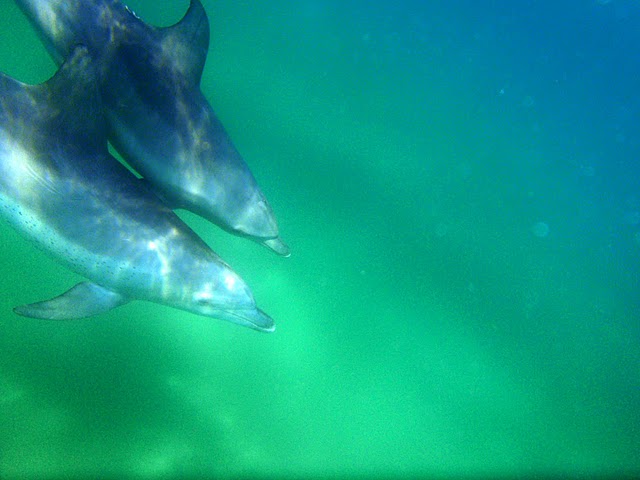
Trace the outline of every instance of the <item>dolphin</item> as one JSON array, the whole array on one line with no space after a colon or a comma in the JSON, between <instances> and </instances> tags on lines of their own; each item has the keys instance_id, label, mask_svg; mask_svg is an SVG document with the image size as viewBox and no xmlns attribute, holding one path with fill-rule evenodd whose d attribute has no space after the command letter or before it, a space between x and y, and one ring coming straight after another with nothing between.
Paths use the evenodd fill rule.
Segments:
<instances>
[{"instance_id":1,"label":"dolphin","mask_svg":"<svg viewBox=\"0 0 640 480\"><path fill-rule=\"evenodd\" d=\"M256 306L252 293L242 279L226 264L164 203L108 152L106 127L95 70L95 63L86 47L77 47L52 78L40 85L26 85L0 73L0 214L16 229L69 268L87 279L56 298L14 308L15 312L23 316L58 320L81 318L101 313L133 300L145 300L228 321L262 331L274 331L274 321Z\"/></svg>"},{"instance_id":2,"label":"dolphin","mask_svg":"<svg viewBox=\"0 0 640 480\"><path fill-rule=\"evenodd\" d=\"M181 21L171 27L156 28L146 24L118 0L15 0L40 34L56 62L60 63L78 42L87 46L97 62L100 85L107 113L110 141L127 162L152 186L154 190L171 208L189 210L218 225L229 232L252 239L281 255L288 256L291 250L280 238L277 222L270 206L249 169L200 89L200 83L209 45L209 25L207 16L199 0L192 0L188 10Z\"/></svg>"}]
</instances>

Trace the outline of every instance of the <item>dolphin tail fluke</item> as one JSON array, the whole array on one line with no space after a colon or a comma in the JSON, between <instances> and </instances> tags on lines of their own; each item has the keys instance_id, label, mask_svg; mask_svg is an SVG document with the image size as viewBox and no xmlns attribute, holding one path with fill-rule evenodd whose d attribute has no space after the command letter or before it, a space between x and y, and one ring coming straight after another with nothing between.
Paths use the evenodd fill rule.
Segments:
<instances>
[{"instance_id":1,"label":"dolphin tail fluke","mask_svg":"<svg viewBox=\"0 0 640 480\"><path fill-rule=\"evenodd\" d=\"M61 295L52 299L36 303L15 307L14 312L19 315L33 318L57 320L69 320L83 318L102 313L124 304L130 301L121 295L98 285L88 282L83 282L76 285Z\"/></svg>"}]
</instances>

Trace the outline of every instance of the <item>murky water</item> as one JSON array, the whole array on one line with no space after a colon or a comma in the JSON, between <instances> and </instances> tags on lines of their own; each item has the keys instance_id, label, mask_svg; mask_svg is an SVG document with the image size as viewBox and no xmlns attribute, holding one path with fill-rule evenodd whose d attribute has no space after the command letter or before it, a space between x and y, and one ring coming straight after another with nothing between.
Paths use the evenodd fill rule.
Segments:
<instances>
[{"instance_id":1,"label":"murky water","mask_svg":"<svg viewBox=\"0 0 640 480\"><path fill-rule=\"evenodd\" d=\"M639 97L637 90L640 6L630 1L505 2L232 1L203 0L211 22L212 40L202 86L271 202L293 255L285 260L248 241L228 235L189 213L180 215L249 283L260 306L277 321L276 333L264 334L152 304L132 303L90 320L59 323L18 318L11 307L57 295L81 279L21 239L7 224L0 224L0 477L224 478L241 476L315 478L333 476L478 475L606 475L640 473L640 425L640 232L630 200L638 195ZM0 70L25 82L44 82L56 69L29 24L11 1L0 4ZM132 0L129 5L143 18L162 26L178 21L189 2Z\"/></svg>"}]
</instances>

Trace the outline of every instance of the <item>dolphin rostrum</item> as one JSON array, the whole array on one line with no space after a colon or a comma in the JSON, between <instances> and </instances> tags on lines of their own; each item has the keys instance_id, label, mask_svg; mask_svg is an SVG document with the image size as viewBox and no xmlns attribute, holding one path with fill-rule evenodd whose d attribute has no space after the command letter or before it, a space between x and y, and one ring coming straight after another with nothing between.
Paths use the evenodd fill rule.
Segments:
<instances>
[{"instance_id":1,"label":"dolphin rostrum","mask_svg":"<svg viewBox=\"0 0 640 480\"><path fill-rule=\"evenodd\" d=\"M193 0L183 19L172 27L158 28L147 25L118 0L16 0L43 38L54 58L59 64L76 44L86 45L97 61L101 90L107 112L109 139L123 157L170 207L189 210L217 224L229 232L255 240L283 256L289 256L289 249L280 238L277 223L271 208L253 176L199 88L209 44L209 22L200 0Z\"/></svg>"},{"instance_id":2,"label":"dolphin rostrum","mask_svg":"<svg viewBox=\"0 0 640 480\"><path fill-rule=\"evenodd\" d=\"M15 228L69 268L88 279L55 299L15 308L17 314L36 318L61 319L80 318L104 312L135 299L145 300L228 321L263 331L273 331L273 320L257 308L249 287L196 234L149 189L108 153L106 127L96 79L95 63L86 47L77 47L52 78L43 84L29 86L0 73L0 213Z\"/></svg>"}]
</instances>

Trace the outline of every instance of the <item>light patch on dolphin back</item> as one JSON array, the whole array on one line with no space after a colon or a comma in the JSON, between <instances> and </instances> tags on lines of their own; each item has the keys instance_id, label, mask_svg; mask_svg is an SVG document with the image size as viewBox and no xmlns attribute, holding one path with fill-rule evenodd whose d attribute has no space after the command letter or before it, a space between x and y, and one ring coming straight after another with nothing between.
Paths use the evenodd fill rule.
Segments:
<instances>
[{"instance_id":1,"label":"light patch on dolphin back","mask_svg":"<svg viewBox=\"0 0 640 480\"><path fill-rule=\"evenodd\" d=\"M169 249L166 241L162 237L154 240L149 241L147 245L149 251L154 252L157 256L159 263L160 261L161 268L160 272L161 276L165 277L169 275L171 271L171 266L169 260Z\"/></svg>"},{"instance_id":2,"label":"light patch on dolphin back","mask_svg":"<svg viewBox=\"0 0 640 480\"><path fill-rule=\"evenodd\" d=\"M174 36L173 35L162 38L161 47L162 55L159 57L167 63L158 65L158 68L171 68L177 70L181 75L188 71L191 66L191 53L188 45ZM192 79L184 78L184 80L190 80Z\"/></svg>"}]
</instances>

